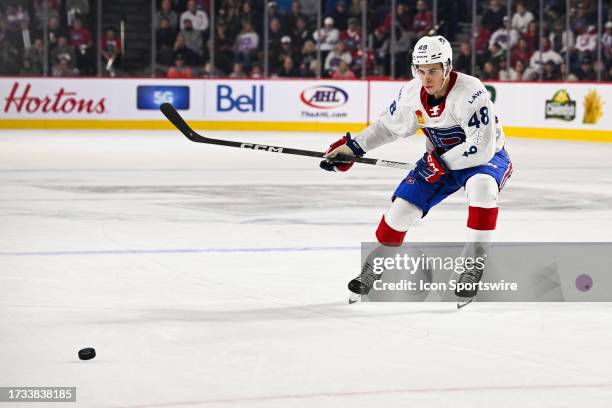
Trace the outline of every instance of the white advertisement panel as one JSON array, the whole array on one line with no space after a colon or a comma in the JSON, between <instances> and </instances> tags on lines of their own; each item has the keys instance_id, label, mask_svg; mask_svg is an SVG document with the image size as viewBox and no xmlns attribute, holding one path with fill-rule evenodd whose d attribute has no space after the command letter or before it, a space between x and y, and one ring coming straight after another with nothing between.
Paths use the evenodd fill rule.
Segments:
<instances>
[{"instance_id":1,"label":"white advertisement panel","mask_svg":"<svg viewBox=\"0 0 612 408\"><path fill-rule=\"evenodd\" d=\"M367 115L367 81L357 81L265 80L256 81L246 80L207 80L204 86L204 116L206 120L225 121L263 121L286 122L359 123L365 123Z\"/></svg>"},{"instance_id":2,"label":"white advertisement panel","mask_svg":"<svg viewBox=\"0 0 612 408\"><path fill-rule=\"evenodd\" d=\"M612 131L612 84L548 83L523 83L489 82L484 84L494 100L497 114L504 126L518 128L551 128L608 131ZM383 81L370 81L370 99L369 122L375 121L397 96L403 82Z\"/></svg>"},{"instance_id":3,"label":"white advertisement panel","mask_svg":"<svg viewBox=\"0 0 612 408\"><path fill-rule=\"evenodd\" d=\"M203 88L202 81L141 79L95 79L63 78L59 79L25 78L1 78L0 83L0 110L4 119L68 119L91 120L140 120L161 119L159 105L164 102L171 102L188 117L201 117L203 110Z\"/></svg>"}]
</instances>

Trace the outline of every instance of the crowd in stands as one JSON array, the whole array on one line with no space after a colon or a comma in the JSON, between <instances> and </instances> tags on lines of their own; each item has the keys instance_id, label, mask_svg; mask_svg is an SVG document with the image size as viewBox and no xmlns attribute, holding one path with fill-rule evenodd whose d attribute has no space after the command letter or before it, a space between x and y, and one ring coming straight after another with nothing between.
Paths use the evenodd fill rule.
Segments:
<instances>
[{"instance_id":1,"label":"crowd in stands","mask_svg":"<svg viewBox=\"0 0 612 408\"><path fill-rule=\"evenodd\" d=\"M161 27L158 31L159 63L168 67L167 76L201 76L260 77L265 62L261 8L267 7L269 15L268 40L268 66L270 76L289 77L313 77L318 74L336 79L352 79L361 76L364 63L366 75L390 75L391 32L395 31L395 77L409 77L410 53L415 42L434 30L433 15L427 0L397 1L396 22L393 29L388 1L367 1L367 27L362 27L361 0L335 0L323 2L324 17L322 27L316 30L316 1L303 0L262 2L253 0L222 0L216 12L214 69L210 64L211 43L202 44L210 37L205 23L200 28L184 27L185 11L179 18L170 0L163 0L157 19ZM513 11L509 14L502 0L481 1L475 33L475 71L472 67L472 45L469 32L464 43L456 44L455 70L477 75L486 80L535 80L542 76L542 80L596 80L598 71L603 80L610 80L612 73L612 13L607 7L604 11L604 32L601 39L603 59L597 62L597 2L592 0L571 0L572 8L566 11L566 0L544 0L543 26L540 27L539 0L521 0L513 2ZM460 6L439 11L439 16L452 18L468 15ZM444 34L452 41L457 27L447 23ZM570 12L570 31L566 27L566 15ZM321 53L321 68L317 62L317 48ZM195 11L199 8L194 0L188 2ZM438 1L439 7L447 2Z\"/></svg>"},{"instance_id":2,"label":"crowd in stands","mask_svg":"<svg viewBox=\"0 0 612 408\"><path fill-rule=\"evenodd\" d=\"M432 0L398 0L393 24L390 0L216 0L213 20L210 0L158 0L154 18L156 75L174 78L205 77L262 78L266 68L270 77L324 77L336 79L359 79L364 71L367 76L387 76L393 71L398 78L410 78L410 52L418 39L435 32L444 35L455 45L454 69L473 74L484 80L538 80L570 80L595 81L598 75L605 81L612 79L612 11L608 1L603 10L603 34L597 37L597 0L570 0L571 8L566 11L566 0L543 0L542 28L540 25L540 0L513 0L511 13L506 9L504 0L479 0L476 30L469 33L471 21L471 1L438 1L438 25L434 26ZM48 0L47 60L45 62L43 0L9 0L6 6L0 4L0 74L41 75L46 65L49 76L95 75L97 62L100 57L105 74L113 75L122 57L121 44L114 29L105 29L99 42L100 53L94 45L92 17L89 0ZM322 8L322 26L317 30L318 1ZM268 11L267 48L265 42L264 9ZM366 8L366 27L362 25L362 3ZM597 61L597 47L601 43L603 60ZM395 66L391 67L391 52L394 53ZM570 30L566 26L566 17L569 12ZM476 64L472 67L473 51ZM460 28L458 21L466 23Z\"/></svg>"},{"instance_id":3,"label":"crowd in stands","mask_svg":"<svg viewBox=\"0 0 612 408\"><path fill-rule=\"evenodd\" d=\"M540 28L539 1L520 0L514 3L514 9L510 19L503 1L491 0L478 21L475 35L475 50L477 70L476 74L483 80L538 80L541 72L542 80L552 81L563 80L595 81L600 76L601 80L608 81L612 79L612 9L609 2L603 11L603 32L601 38L602 60L597 59L598 35L597 26L598 18L597 1L591 0L570 1L570 30L566 28L566 0L544 0L543 24ZM471 43L461 44L460 51L454 62L455 69L470 73L472 56ZM511 56L508 62L508 49Z\"/></svg>"},{"instance_id":4,"label":"crowd in stands","mask_svg":"<svg viewBox=\"0 0 612 408\"><path fill-rule=\"evenodd\" d=\"M0 6L0 75L20 75L37 76L45 73L55 77L84 75L89 76L96 74L96 55L97 49L94 45L94 37L90 28L92 17L89 0L47 0L47 9L45 10L44 0L24 1L11 0L6 6ZM108 28L100 40L99 53L107 73L113 75L121 54L120 42L113 28ZM45 51L45 22L46 24L46 42L47 47Z\"/></svg>"}]
</instances>

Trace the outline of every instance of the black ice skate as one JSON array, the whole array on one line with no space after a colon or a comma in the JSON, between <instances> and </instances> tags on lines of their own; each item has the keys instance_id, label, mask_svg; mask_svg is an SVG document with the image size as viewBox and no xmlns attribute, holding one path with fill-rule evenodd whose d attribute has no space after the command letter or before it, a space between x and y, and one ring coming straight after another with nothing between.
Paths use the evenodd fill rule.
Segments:
<instances>
[{"instance_id":1,"label":"black ice skate","mask_svg":"<svg viewBox=\"0 0 612 408\"><path fill-rule=\"evenodd\" d=\"M351 292L349 300L349 304L351 304L360 301L363 295L367 295L376 280L379 280L383 274L377 274L373 272L372 268L371 263L366 261L363 267L360 275L353 279L348 283L348 288Z\"/></svg>"},{"instance_id":2,"label":"black ice skate","mask_svg":"<svg viewBox=\"0 0 612 408\"><path fill-rule=\"evenodd\" d=\"M459 298L457 302L457 308L460 309L473 301L478 291L478 284L481 280L484 272L484 263L475 264L473 268L465 271L458 277L457 284L469 285L461 290L458 287L455 291L455 295Z\"/></svg>"}]
</instances>

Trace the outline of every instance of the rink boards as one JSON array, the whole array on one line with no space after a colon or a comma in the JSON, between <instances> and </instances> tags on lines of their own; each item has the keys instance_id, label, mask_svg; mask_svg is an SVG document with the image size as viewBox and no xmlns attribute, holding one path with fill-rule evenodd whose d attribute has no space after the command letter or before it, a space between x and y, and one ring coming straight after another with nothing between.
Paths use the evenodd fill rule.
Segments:
<instances>
[{"instance_id":1,"label":"rink boards","mask_svg":"<svg viewBox=\"0 0 612 408\"><path fill-rule=\"evenodd\" d=\"M0 78L1 111L0 128L97 129L170 129L171 125L162 117L158 109L161 103L171 102L195 128L213 130L305 131L330 132L359 131L372 122L394 101L403 83L399 81L248 80L203 79L183 80L149 79L45 78ZM575 140L612 141L612 117L609 106L612 99L612 84L580 83L493 82L484 84L496 106L497 114L509 136Z\"/></svg>"}]
</instances>

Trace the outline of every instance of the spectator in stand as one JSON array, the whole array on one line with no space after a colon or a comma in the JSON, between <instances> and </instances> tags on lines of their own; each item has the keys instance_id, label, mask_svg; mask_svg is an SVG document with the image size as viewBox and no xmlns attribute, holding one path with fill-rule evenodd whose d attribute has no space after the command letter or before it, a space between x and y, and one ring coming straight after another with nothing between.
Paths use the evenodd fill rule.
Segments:
<instances>
[{"instance_id":1,"label":"spectator in stand","mask_svg":"<svg viewBox=\"0 0 612 408\"><path fill-rule=\"evenodd\" d=\"M284 64L287 57L289 57L292 59L292 63L295 61L298 61L298 57L295 52L292 46L291 39L289 36L283 36L281 40L281 48L279 51L275 66L273 69L276 67L282 67ZM292 68L294 70L294 63Z\"/></svg>"},{"instance_id":2,"label":"spectator in stand","mask_svg":"<svg viewBox=\"0 0 612 408\"><path fill-rule=\"evenodd\" d=\"M163 65L171 65L173 61L173 49L176 37L176 30L170 27L169 19L166 17L161 17L160 25L156 32L157 61Z\"/></svg>"},{"instance_id":3,"label":"spectator in stand","mask_svg":"<svg viewBox=\"0 0 612 408\"><path fill-rule=\"evenodd\" d=\"M54 16L59 17L60 4L60 0L48 0L47 7L47 13L45 18L45 0L34 0L33 5L34 17L31 28L39 32L43 32L44 22L48 21L48 17Z\"/></svg>"},{"instance_id":4,"label":"spectator in stand","mask_svg":"<svg viewBox=\"0 0 612 408\"><path fill-rule=\"evenodd\" d=\"M301 10L307 18L307 21L313 21L316 17L319 0L300 0Z\"/></svg>"},{"instance_id":5,"label":"spectator in stand","mask_svg":"<svg viewBox=\"0 0 612 408\"><path fill-rule=\"evenodd\" d=\"M235 48L235 61L244 64L246 70L250 70L253 60L259 45L259 35L254 31L250 22L243 22L243 29L236 39Z\"/></svg>"},{"instance_id":6,"label":"spectator in stand","mask_svg":"<svg viewBox=\"0 0 612 408\"><path fill-rule=\"evenodd\" d=\"M117 38L115 30L112 28L108 28L105 35L100 41L100 51L102 60L106 70L110 76L115 76L118 63L121 56L121 47L119 39Z\"/></svg>"},{"instance_id":7,"label":"spectator in stand","mask_svg":"<svg viewBox=\"0 0 612 408\"><path fill-rule=\"evenodd\" d=\"M339 40L339 30L334 27L334 20L330 17L326 17L324 21L324 26L319 30L314 32L313 37L317 43L318 47L324 52L329 52L333 50L336 44Z\"/></svg>"},{"instance_id":8,"label":"spectator in stand","mask_svg":"<svg viewBox=\"0 0 612 408\"><path fill-rule=\"evenodd\" d=\"M570 30L565 30L565 23L559 20L554 23L553 28L549 36L549 39L551 43L552 49L556 52L562 55L569 51L571 53L573 49L575 41L574 38L574 33Z\"/></svg>"},{"instance_id":9,"label":"spectator in stand","mask_svg":"<svg viewBox=\"0 0 612 408\"><path fill-rule=\"evenodd\" d=\"M347 51L351 53L353 59L355 59L361 46L362 38L361 30L356 19L351 17L348 21L348 26L347 30L341 32L339 38L340 41L344 42Z\"/></svg>"},{"instance_id":10,"label":"spectator in stand","mask_svg":"<svg viewBox=\"0 0 612 408\"><path fill-rule=\"evenodd\" d=\"M21 28L21 21L27 21L29 25L30 20L28 12L20 6L16 6L10 3L7 8L5 17L7 34L10 36L19 32Z\"/></svg>"},{"instance_id":11,"label":"spectator in stand","mask_svg":"<svg viewBox=\"0 0 612 408\"><path fill-rule=\"evenodd\" d=\"M61 36L65 36L66 34L60 25L60 21L58 16L50 16L48 22L48 26L47 30L48 36L48 48L50 51L57 46L59 37Z\"/></svg>"},{"instance_id":12,"label":"spectator in stand","mask_svg":"<svg viewBox=\"0 0 612 408\"><path fill-rule=\"evenodd\" d=\"M540 60L544 63L550 60L556 65L563 63L563 58L557 53L551 49L550 42L547 37L542 37L541 42L541 46L543 51L540 58L540 50L535 51L532 55L530 62L530 68L537 72L539 71L540 64Z\"/></svg>"},{"instance_id":13,"label":"spectator in stand","mask_svg":"<svg viewBox=\"0 0 612 408\"><path fill-rule=\"evenodd\" d=\"M73 68L73 65L76 60L76 55L74 46L70 45L66 37L61 35L58 40L58 44L56 48L50 53L51 61L58 63L62 58L67 60L69 68Z\"/></svg>"},{"instance_id":14,"label":"spectator in stand","mask_svg":"<svg viewBox=\"0 0 612 408\"><path fill-rule=\"evenodd\" d=\"M297 72L295 69L293 60L290 56L286 56L283 61L281 69L278 71L277 75L280 77L293 77L297 76Z\"/></svg>"},{"instance_id":15,"label":"spectator in stand","mask_svg":"<svg viewBox=\"0 0 612 408\"><path fill-rule=\"evenodd\" d=\"M172 9L172 5L171 0L162 0L161 9L157 11L155 18L155 28L161 27L161 23L164 18L168 20L168 25L171 30L176 30L178 26L178 16L176 12Z\"/></svg>"},{"instance_id":16,"label":"spectator in stand","mask_svg":"<svg viewBox=\"0 0 612 408\"><path fill-rule=\"evenodd\" d=\"M299 17L296 21L294 30L293 30L291 35L292 39L292 43L294 47L298 50L302 48L306 40L310 39L310 33L308 29L306 19L303 17Z\"/></svg>"},{"instance_id":17,"label":"spectator in stand","mask_svg":"<svg viewBox=\"0 0 612 408\"><path fill-rule=\"evenodd\" d=\"M576 76L568 70L567 66L565 63L561 63L559 67L560 75L563 80L570 81L576 81L578 80Z\"/></svg>"},{"instance_id":18,"label":"spectator in stand","mask_svg":"<svg viewBox=\"0 0 612 408\"><path fill-rule=\"evenodd\" d=\"M375 72L380 75L384 74L385 68L390 65L389 56L389 38L385 31L382 25L375 29L373 33L369 36L368 41L374 53Z\"/></svg>"},{"instance_id":19,"label":"spectator in stand","mask_svg":"<svg viewBox=\"0 0 612 408\"><path fill-rule=\"evenodd\" d=\"M344 0L338 0L335 9L328 15L334 20L334 26L340 31L346 30L348 26L348 20L349 16L346 8Z\"/></svg>"},{"instance_id":20,"label":"spectator in stand","mask_svg":"<svg viewBox=\"0 0 612 408\"><path fill-rule=\"evenodd\" d=\"M191 19L185 19L183 22L183 29L180 33L185 39L185 43L187 47L193 51L200 60L203 54L203 37L200 31L194 30ZM197 60L195 64L198 64Z\"/></svg>"},{"instance_id":21,"label":"spectator in stand","mask_svg":"<svg viewBox=\"0 0 612 408\"><path fill-rule=\"evenodd\" d=\"M491 80L497 80L499 79L498 75L497 70L494 63L491 61L487 61L484 65L483 70L480 76L480 79L484 81Z\"/></svg>"},{"instance_id":22,"label":"spectator in stand","mask_svg":"<svg viewBox=\"0 0 612 408\"><path fill-rule=\"evenodd\" d=\"M244 1L240 9L240 20L241 24L247 21L250 22L256 32L260 32L260 24L261 18L256 10L254 10L252 5L250 1Z\"/></svg>"},{"instance_id":23,"label":"spectator in stand","mask_svg":"<svg viewBox=\"0 0 612 408\"><path fill-rule=\"evenodd\" d=\"M500 81L506 81L513 80L510 78L516 77L516 73L514 69L513 68L507 69L507 59L503 58L499 60L499 62L498 77Z\"/></svg>"},{"instance_id":24,"label":"spectator in stand","mask_svg":"<svg viewBox=\"0 0 612 408\"><path fill-rule=\"evenodd\" d=\"M510 72L510 76L509 80L514 81L528 80L529 79L526 74L526 63L522 60L521 59L517 59L514 64L514 73Z\"/></svg>"},{"instance_id":25,"label":"spectator in stand","mask_svg":"<svg viewBox=\"0 0 612 408\"><path fill-rule=\"evenodd\" d=\"M332 74L332 79L337 80L352 80L356 79L356 75L354 73L350 68L346 61L342 60L341 60L336 71Z\"/></svg>"},{"instance_id":26,"label":"spectator in stand","mask_svg":"<svg viewBox=\"0 0 612 408\"><path fill-rule=\"evenodd\" d=\"M191 49L187 47L185 39L181 34L178 34L175 40L174 46L173 59L174 62L180 56L183 60L185 65L190 66L195 66L197 60L197 56Z\"/></svg>"},{"instance_id":27,"label":"spectator in stand","mask_svg":"<svg viewBox=\"0 0 612 408\"><path fill-rule=\"evenodd\" d=\"M82 23L80 19L75 19L73 22L72 28L70 32L70 44L75 47L77 51L76 58L76 66L82 75L93 75L95 62L94 61L93 42L91 33L87 28L83 27Z\"/></svg>"},{"instance_id":28,"label":"spectator in stand","mask_svg":"<svg viewBox=\"0 0 612 408\"><path fill-rule=\"evenodd\" d=\"M33 45L25 52L23 63L23 67L21 71L21 75L41 75L44 71L45 59L44 52L44 47L43 40L39 38L35 38Z\"/></svg>"},{"instance_id":29,"label":"spectator in stand","mask_svg":"<svg viewBox=\"0 0 612 408\"><path fill-rule=\"evenodd\" d=\"M289 32L295 32L298 28L298 20L303 20L303 22L306 23L307 18L301 11L301 5L299 0L293 0L291 8L291 13L287 17L287 28ZM307 25L304 23L304 27Z\"/></svg>"},{"instance_id":30,"label":"spectator in stand","mask_svg":"<svg viewBox=\"0 0 612 408\"><path fill-rule=\"evenodd\" d=\"M317 57L316 47L315 43L311 40L307 40L304 44L301 51L301 57L300 62L301 60L299 71L300 69L300 76L307 77L309 73L310 69L310 65L313 60L316 61Z\"/></svg>"},{"instance_id":31,"label":"spectator in stand","mask_svg":"<svg viewBox=\"0 0 612 408\"><path fill-rule=\"evenodd\" d=\"M506 8L500 4L500 0L490 0L489 7L485 11L482 18L482 22L483 26L487 28L490 32L494 32L503 26L503 19L507 14Z\"/></svg>"},{"instance_id":32,"label":"spectator in stand","mask_svg":"<svg viewBox=\"0 0 612 408\"><path fill-rule=\"evenodd\" d=\"M362 9L362 5L361 0L351 0L349 5L348 8L348 13L349 17L351 17L355 18L359 21L361 21Z\"/></svg>"},{"instance_id":33,"label":"spectator in stand","mask_svg":"<svg viewBox=\"0 0 612 408\"><path fill-rule=\"evenodd\" d=\"M335 70L337 70L341 60L343 60L350 66L353 61L351 54L347 51L346 51L344 43L341 41L336 44L336 45L333 51L328 54L325 60L324 66L324 70L331 76Z\"/></svg>"},{"instance_id":34,"label":"spectator in stand","mask_svg":"<svg viewBox=\"0 0 612 408\"><path fill-rule=\"evenodd\" d=\"M592 60L590 56L582 56L580 68L576 73L577 78L581 81L585 81L594 82L597 78L596 71L594 70Z\"/></svg>"},{"instance_id":35,"label":"spectator in stand","mask_svg":"<svg viewBox=\"0 0 612 408\"><path fill-rule=\"evenodd\" d=\"M508 47L512 48L517 43L519 38L519 34L517 30L509 28L509 20L506 15L503 19L503 25L497 30L493 33L490 39L489 44L490 48L494 43L498 43L503 50L509 49Z\"/></svg>"},{"instance_id":36,"label":"spectator in stand","mask_svg":"<svg viewBox=\"0 0 612 408\"><path fill-rule=\"evenodd\" d=\"M279 22L282 21L282 17L279 13L278 9L278 5L276 1L269 1L268 4L268 21L272 21L273 19L277 19Z\"/></svg>"},{"instance_id":37,"label":"spectator in stand","mask_svg":"<svg viewBox=\"0 0 612 408\"><path fill-rule=\"evenodd\" d=\"M499 65L499 61L506 58L506 54L499 43L492 43L490 50L489 48L489 53L487 56L487 61L492 61L493 63L496 67Z\"/></svg>"},{"instance_id":38,"label":"spectator in stand","mask_svg":"<svg viewBox=\"0 0 612 408\"><path fill-rule=\"evenodd\" d=\"M0 74L9 75L17 75L22 66L23 53L18 51L10 42L6 30L6 23L0 9Z\"/></svg>"},{"instance_id":39,"label":"spectator in stand","mask_svg":"<svg viewBox=\"0 0 612 408\"><path fill-rule=\"evenodd\" d=\"M60 54L57 64L53 66L52 71L52 77L73 77L79 75L78 69L73 66L69 54Z\"/></svg>"},{"instance_id":40,"label":"spectator in stand","mask_svg":"<svg viewBox=\"0 0 612 408\"><path fill-rule=\"evenodd\" d=\"M585 32L581 33L576 39L575 48L582 56L594 56L595 51L597 47L597 29L594 25L590 25Z\"/></svg>"},{"instance_id":41,"label":"spectator in stand","mask_svg":"<svg viewBox=\"0 0 612 408\"><path fill-rule=\"evenodd\" d=\"M528 28L529 23L534 20L533 14L529 11L527 9L525 5L521 0L516 5L516 11L512 18L511 27L517 31L522 34L526 33Z\"/></svg>"},{"instance_id":42,"label":"spectator in stand","mask_svg":"<svg viewBox=\"0 0 612 408\"><path fill-rule=\"evenodd\" d=\"M197 5L195 0L189 0L187 3L187 10L181 14L180 19L180 28L182 31L185 27L185 20L190 20L192 24L194 30L203 33L208 29L209 23L208 17L205 11L197 9Z\"/></svg>"},{"instance_id":43,"label":"spectator in stand","mask_svg":"<svg viewBox=\"0 0 612 408\"><path fill-rule=\"evenodd\" d=\"M276 62L280 53L281 47L281 40L284 36L280 19L276 17L270 20L270 28L268 36L268 60L271 65L275 64L275 60Z\"/></svg>"},{"instance_id":44,"label":"spectator in stand","mask_svg":"<svg viewBox=\"0 0 612 408\"><path fill-rule=\"evenodd\" d=\"M231 70L234 59L234 44L235 40L232 40L228 34L228 27L226 23L220 23L215 26L216 31L215 42L215 62L217 67L225 74L229 74Z\"/></svg>"},{"instance_id":45,"label":"spectator in stand","mask_svg":"<svg viewBox=\"0 0 612 408\"><path fill-rule=\"evenodd\" d=\"M591 15L589 1L580 1L578 4L577 15L574 21L573 31L579 33L583 33L587 31L589 25L592 25L594 21Z\"/></svg>"},{"instance_id":46,"label":"spectator in stand","mask_svg":"<svg viewBox=\"0 0 612 408\"><path fill-rule=\"evenodd\" d=\"M256 79L260 79L263 78L263 69L260 64L255 64L252 69L250 74L250 78Z\"/></svg>"},{"instance_id":47,"label":"spectator in stand","mask_svg":"<svg viewBox=\"0 0 612 408\"><path fill-rule=\"evenodd\" d=\"M69 26L72 25L73 21L78 18L86 17L90 11L90 7L89 0L66 0L65 8L67 15L67 22Z\"/></svg>"},{"instance_id":48,"label":"spectator in stand","mask_svg":"<svg viewBox=\"0 0 612 408\"><path fill-rule=\"evenodd\" d=\"M547 60L543 65L542 78L543 81L557 81L561 79L561 78L560 74L558 70L558 66L551 60Z\"/></svg>"},{"instance_id":49,"label":"spectator in stand","mask_svg":"<svg viewBox=\"0 0 612 408\"><path fill-rule=\"evenodd\" d=\"M192 78L193 75L190 67L185 65L185 61L181 54L178 54L175 59L174 64L168 71L167 74L167 78L183 79Z\"/></svg>"},{"instance_id":50,"label":"spectator in stand","mask_svg":"<svg viewBox=\"0 0 612 408\"><path fill-rule=\"evenodd\" d=\"M238 63L234 63L233 65L233 69L230 75L229 76L230 78L235 79L245 78L247 77L244 71L243 72L243 68L242 64Z\"/></svg>"},{"instance_id":51,"label":"spectator in stand","mask_svg":"<svg viewBox=\"0 0 612 408\"><path fill-rule=\"evenodd\" d=\"M32 46L33 34L29 28L29 24L27 20L23 20L19 23L21 24L20 30L13 40L13 46L22 53L28 50Z\"/></svg>"},{"instance_id":52,"label":"spectator in stand","mask_svg":"<svg viewBox=\"0 0 612 408\"><path fill-rule=\"evenodd\" d=\"M605 25L605 31L602 37L602 54L604 59L608 61L609 65L612 61L612 21L608 21Z\"/></svg>"},{"instance_id":53,"label":"spectator in stand","mask_svg":"<svg viewBox=\"0 0 612 408\"><path fill-rule=\"evenodd\" d=\"M457 55L453 64L453 69L456 71L469 74L471 71L471 46L469 42L461 43L460 51L458 55Z\"/></svg>"},{"instance_id":54,"label":"spectator in stand","mask_svg":"<svg viewBox=\"0 0 612 408\"><path fill-rule=\"evenodd\" d=\"M538 24L534 21L529 23L527 32L522 36L527 43L528 50L532 52L538 48L538 44L537 40L539 37L539 29Z\"/></svg>"},{"instance_id":55,"label":"spectator in stand","mask_svg":"<svg viewBox=\"0 0 612 408\"><path fill-rule=\"evenodd\" d=\"M606 67L606 64L602 61L596 61L594 65L595 77L598 78L598 72L599 74L599 78L600 80L605 82L610 81L610 74Z\"/></svg>"},{"instance_id":56,"label":"spectator in stand","mask_svg":"<svg viewBox=\"0 0 612 408\"><path fill-rule=\"evenodd\" d=\"M428 33L433 27L433 16L432 12L428 10L427 3L423 0L418 0L416 4L417 12L413 19L412 25L413 29L416 33L417 38L420 38L428 34Z\"/></svg>"},{"instance_id":57,"label":"spectator in stand","mask_svg":"<svg viewBox=\"0 0 612 408\"><path fill-rule=\"evenodd\" d=\"M525 65L530 60L532 53L528 48L526 40L522 36L516 45L512 50L511 57L511 62L514 67L517 60L521 60Z\"/></svg>"},{"instance_id":58,"label":"spectator in stand","mask_svg":"<svg viewBox=\"0 0 612 408\"><path fill-rule=\"evenodd\" d=\"M413 20L407 5L403 3L398 3L396 10L396 19L397 25L401 29L405 31L413 31ZM391 26L391 14L389 11L386 16L381 28L385 34L390 34Z\"/></svg>"},{"instance_id":59,"label":"spectator in stand","mask_svg":"<svg viewBox=\"0 0 612 408\"><path fill-rule=\"evenodd\" d=\"M491 32L479 21L476 26L475 39L475 45L477 58L480 60L483 54L487 52L489 47L489 40L491 36Z\"/></svg>"}]
</instances>

